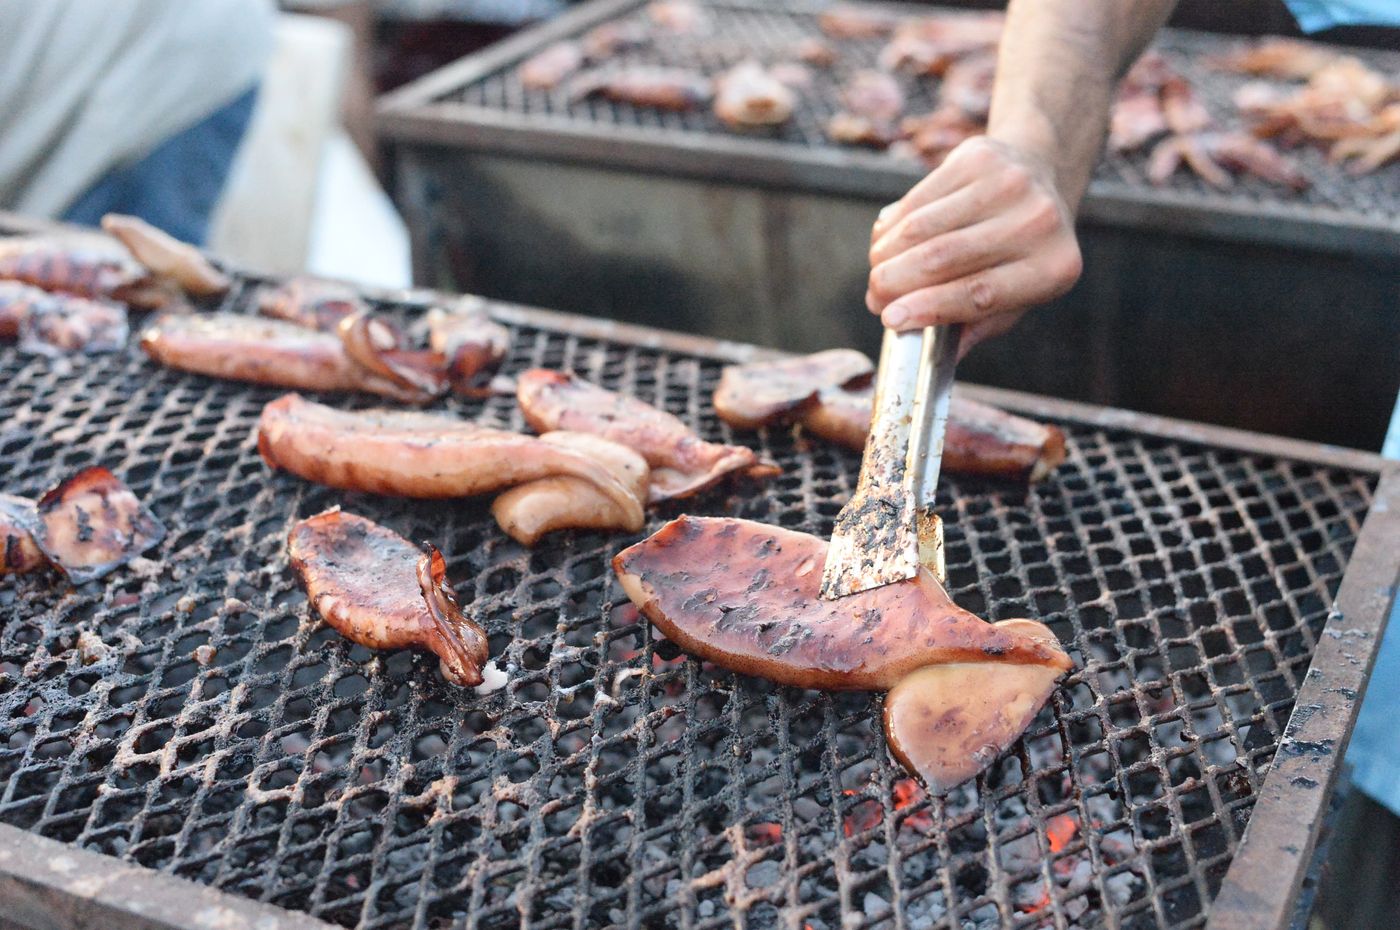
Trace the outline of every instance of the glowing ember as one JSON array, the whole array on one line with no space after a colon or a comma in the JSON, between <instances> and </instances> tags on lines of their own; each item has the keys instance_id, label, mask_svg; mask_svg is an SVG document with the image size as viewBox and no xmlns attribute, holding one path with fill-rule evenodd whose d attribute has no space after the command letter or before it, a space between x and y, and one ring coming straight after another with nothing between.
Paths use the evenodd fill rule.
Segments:
<instances>
[{"instance_id":1,"label":"glowing ember","mask_svg":"<svg viewBox=\"0 0 1400 930\"><path fill-rule=\"evenodd\" d=\"M782 842L782 830L780 825L776 823L759 823L751 825L748 829L749 839L756 844L767 845L774 845Z\"/></svg>"},{"instance_id":2,"label":"glowing ember","mask_svg":"<svg viewBox=\"0 0 1400 930\"><path fill-rule=\"evenodd\" d=\"M843 820L843 833L848 836L871 829L880 823L883 813L883 807L879 802L867 799L853 806ZM860 793L853 789L844 789L843 794L847 796L853 796Z\"/></svg>"},{"instance_id":3,"label":"glowing ember","mask_svg":"<svg viewBox=\"0 0 1400 930\"><path fill-rule=\"evenodd\" d=\"M926 800L926 791L913 779L902 779L892 785L892 794L896 810L902 810ZM933 828L932 814L926 809L909 813L902 822L902 826L926 832Z\"/></svg>"},{"instance_id":4,"label":"glowing ember","mask_svg":"<svg viewBox=\"0 0 1400 930\"><path fill-rule=\"evenodd\" d=\"M1078 820L1069 814L1064 814L1051 818L1046 825L1046 833L1050 848L1052 852L1061 852L1074 838L1078 832Z\"/></svg>"}]
</instances>

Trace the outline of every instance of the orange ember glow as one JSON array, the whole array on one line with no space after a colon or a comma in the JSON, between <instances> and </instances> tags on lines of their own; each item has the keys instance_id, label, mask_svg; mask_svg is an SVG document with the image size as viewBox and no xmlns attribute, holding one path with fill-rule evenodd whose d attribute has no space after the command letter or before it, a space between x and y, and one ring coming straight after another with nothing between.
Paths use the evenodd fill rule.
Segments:
<instances>
[{"instance_id":1,"label":"orange ember glow","mask_svg":"<svg viewBox=\"0 0 1400 930\"><path fill-rule=\"evenodd\" d=\"M926 799L926 791L913 779L903 779L892 785L892 793L896 810L902 810ZM903 820L903 826L926 832L933 827L933 818L928 810L910 812Z\"/></svg>"},{"instance_id":2,"label":"orange ember glow","mask_svg":"<svg viewBox=\"0 0 1400 930\"><path fill-rule=\"evenodd\" d=\"M776 823L758 823L750 826L748 830L749 836L753 842L766 845L774 845L782 842L782 830L780 825Z\"/></svg>"},{"instance_id":3,"label":"orange ember glow","mask_svg":"<svg viewBox=\"0 0 1400 930\"><path fill-rule=\"evenodd\" d=\"M856 804L846 816L843 822L843 832L847 837L873 828L880 823L884 808L875 800L866 800ZM844 793L852 796L858 792L847 789Z\"/></svg>"},{"instance_id":4,"label":"orange ember glow","mask_svg":"<svg viewBox=\"0 0 1400 930\"><path fill-rule=\"evenodd\" d=\"M1078 832L1078 821L1068 813L1051 818L1046 825L1046 833L1050 848L1052 852L1060 852L1072 841Z\"/></svg>"},{"instance_id":5,"label":"orange ember glow","mask_svg":"<svg viewBox=\"0 0 1400 930\"><path fill-rule=\"evenodd\" d=\"M1048 889L1043 889L1040 898L1032 904L1019 906L1018 909L1025 913L1034 914L1044 909L1050 904L1050 898Z\"/></svg>"}]
</instances>

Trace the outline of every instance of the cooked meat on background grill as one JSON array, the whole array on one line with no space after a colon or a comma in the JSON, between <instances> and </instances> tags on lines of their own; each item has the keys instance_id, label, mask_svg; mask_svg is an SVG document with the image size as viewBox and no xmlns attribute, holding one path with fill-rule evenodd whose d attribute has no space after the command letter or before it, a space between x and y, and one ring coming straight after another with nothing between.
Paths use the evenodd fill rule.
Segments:
<instances>
[{"instance_id":1,"label":"cooked meat on background grill","mask_svg":"<svg viewBox=\"0 0 1400 930\"><path fill-rule=\"evenodd\" d=\"M467 396L481 396L497 392L490 383L508 353L510 346L510 332L506 327L490 319L485 310L484 301L467 296L451 307L433 307L427 315L430 348L444 359L447 366L447 375L454 391Z\"/></svg>"},{"instance_id":2,"label":"cooked meat on background grill","mask_svg":"<svg viewBox=\"0 0 1400 930\"><path fill-rule=\"evenodd\" d=\"M691 655L734 671L794 687L833 690L892 690L885 721L898 757L923 778L931 791L941 793L978 773L1013 742L1048 698L1056 680L1073 665L1047 628L1029 619L988 624L956 606L926 567L915 578L835 600L822 600L818 591L828 543L815 536L744 520L682 516L613 558L614 569L628 597L663 634Z\"/></svg>"},{"instance_id":3,"label":"cooked meat on background grill","mask_svg":"<svg viewBox=\"0 0 1400 930\"><path fill-rule=\"evenodd\" d=\"M797 41L789 50L790 56L802 62L815 67L828 68L836 64L840 57L836 49L826 42L816 38L809 37Z\"/></svg>"},{"instance_id":4,"label":"cooked meat on background grill","mask_svg":"<svg viewBox=\"0 0 1400 930\"><path fill-rule=\"evenodd\" d=\"M650 466L649 495L651 503L692 496L715 485L728 476L742 474L754 478L767 478L779 472L775 465L760 460L756 452L746 447L707 442L677 417L637 399L609 391L581 379L573 374L533 368L518 377L518 401L528 424L539 433L560 430L597 434L639 452Z\"/></svg>"},{"instance_id":5,"label":"cooked meat on background grill","mask_svg":"<svg viewBox=\"0 0 1400 930\"><path fill-rule=\"evenodd\" d=\"M65 480L36 500L0 494L0 536L4 544L4 558L0 574L29 572L49 564L57 568L75 584L97 579L132 561L164 539L165 528L125 484L104 467L90 467Z\"/></svg>"},{"instance_id":6,"label":"cooked meat on background grill","mask_svg":"<svg viewBox=\"0 0 1400 930\"><path fill-rule=\"evenodd\" d=\"M992 93L995 80L996 57L995 53L977 53L959 59L949 66L939 87L940 99L944 106L951 106L965 114L968 119L977 121L985 125L990 110Z\"/></svg>"},{"instance_id":7,"label":"cooked meat on background grill","mask_svg":"<svg viewBox=\"0 0 1400 930\"><path fill-rule=\"evenodd\" d=\"M1195 132L1210 124L1209 115L1200 104L1189 85L1161 53L1149 50L1140 57L1121 82L1111 116L1109 142L1110 150L1124 153L1138 150L1154 139L1169 132Z\"/></svg>"},{"instance_id":8,"label":"cooked meat on background grill","mask_svg":"<svg viewBox=\"0 0 1400 930\"><path fill-rule=\"evenodd\" d=\"M330 332L335 332L341 321L347 317L367 311L368 307L353 288L345 284L307 276L297 276L259 293L258 308L262 315L292 323L305 328Z\"/></svg>"},{"instance_id":9,"label":"cooked meat on background grill","mask_svg":"<svg viewBox=\"0 0 1400 930\"><path fill-rule=\"evenodd\" d=\"M125 345L130 332L125 307L106 302L46 291L17 281L0 280L0 340L18 339L20 350L27 353L54 356L81 352L94 354L120 351Z\"/></svg>"},{"instance_id":10,"label":"cooked meat on background grill","mask_svg":"<svg viewBox=\"0 0 1400 930\"><path fill-rule=\"evenodd\" d=\"M971 55L984 55L994 52L1000 40L1005 18L1000 12L976 15L922 16L899 24L889 44L879 53L879 66L888 71L903 71L920 75L944 75L956 61Z\"/></svg>"},{"instance_id":11,"label":"cooked meat on background grill","mask_svg":"<svg viewBox=\"0 0 1400 930\"><path fill-rule=\"evenodd\" d=\"M688 0L655 0L647 6L648 16L656 28L674 35L691 35L709 30L709 15L697 4Z\"/></svg>"},{"instance_id":12,"label":"cooked meat on background grill","mask_svg":"<svg viewBox=\"0 0 1400 930\"><path fill-rule=\"evenodd\" d=\"M582 39L582 48L589 61L600 62L611 58L622 52L644 47L652 43L651 31L641 21L624 19L605 23L595 27L585 34Z\"/></svg>"},{"instance_id":13,"label":"cooked meat on background grill","mask_svg":"<svg viewBox=\"0 0 1400 930\"><path fill-rule=\"evenodd\" d=\"M827 137L833 141L841 144L863 146L880 149L887 148L901 138L901 130L892 122L854 114L847 112L838 112L829 119L825 127Z\"/></svg>"},{"instance_id":14,"label":"cooked meat on background grill","mask_svg":"<svg viewBox=\"0 0 1400 930\"><path fill-rule=\"evenodd\" d=\"M348 640L373 649L420 648L439 656L442 676L451 683L471 687L482 683L482 669L490 657L487 635L477 623L464 616L446 577L445 561L438 550L430 545L425 553L399 535L367 519L335 508L299 522L288 533L287 556L306 591L309 601L326 622Z\"/></svg>"},{"instance_id":15,"label":"cooked meat on background grill","mask_svg":"<svg viewBox=\"0 0 1400 930\"><path fill-rule=\"evenodd\" d=\"M870 69L863 69L853 73L841 84L840 99L844 112L886 122L896 121L903 113L906 105L906 98L899 81L887 73Z\"/></svg>"},{"instance_id":16,"label":"cooked meat on background grill","mask_svg":"<svg viewBox=\"0 0 1400 930\"><path fill-rule=\"evenodd\" d=\"M1338 52L1323 45L1307 41L1280 37L1267 37L1225 55L1210 59L1208 63L1217 69L1262 77L1305 80L1337 58Z\"/></svg>"},{"instance_id":17,"label":"cooked meat on background grill","mask_svg":"<svg viewBox=\"0 0 1400 930\"><path fill-rule=\"evenodd\" d=\"M725 367L713 399L717 414L737 429L754 429L766 425L799 423L812 434L858 451L863 449L871 417L873 362L856 350L836 349L803 356ZM1044 425L956 395L952 399L944 444L943 467L952 473L1025 478L1033 482L1048 476L1065 458L1065 436L1057 427Z\"/></svg>"},{"instance_id":18,"label":"cooked meat on background grill","mask_svg":"<svg viewBox=\"0 0 1400 930\"><path fill-rule=\"evenodd\" d=\"M372 393L407 403L422 403L446 392L447 386L445 363L436 353L401 350L391 328L363 314L343 319L335 332L322 332L279 320L231 313L165 315L157 319L142 333L140 347L158 363L177 369L219 378L312 391Z\"/></svg>"},{"instance_id":19,"label":"cooked meat on background grill","mask_svg":"<svg viewBox=\"0 0 1400 930\"><path fill-rule=\"evenodd\" d=\"M519 69L519 77L523 86L530 90L552 90L579 70L585 64L586 56L581 44L571 41L561 41L553 44L523 62Z\"/></svg>"},{"instance_id":20,"label":"cooked meat on background grill","mask_svg":"<svg viewBox=\"0 0 1400 930\"><path fill-rule=\"evenodd\" d=\"M779 125L791 119L796 100L792 90L758 62L747 60L728 70L717 79L714 111L719 120L729 126L737 128L765 127Z\"/></svg>"},{"instance_id":21,"label":"cooked meat on background grill","mask_svg":"<svg viewBox=\"0 0 1400 930\"><path fill-rule=\"evenodd\" d=\"M896 13L875 7L842 4L823 11L819 16L818 21L821 31L829 37L839 39L861 39L880 38L890 35L905 18Z\"/></svg>"},{"instance_id":22,"label":"cooked meat on background grill","mask_svg":"<svg viewBox=\"0 0 1400 930\"><path fill-rule=\"evenodd\" d=\"M930 113L919 116L906 117L900 124L900 137L914 155L931 168L938 166L957 145L974 136L980 135L986 130L982 119L969 116L959 105L945 104Z\"/></svg>"},{"instance_id":23,"label":"cooked meat on background grill","mask_svg":"<svg viewBox=\"0 0 1400 930\"><path fill-rule=\"evenodd\" d=\"M671 68L647 67L636 67L613 70L593 70L579 75L572 84L571 96L577 101L595 95L614 101L638 106L677 111L693 110L707 104L713 96L713 84L711 80L695 72Z\"/></svg>"},{"instance_id":24,"label":"cooked meat on background grill","mask_svg":"<svg viewBox=\"0 0 1400 930\"><path fill-rule=\"evenodd\" d=\"M610 465L565 442L491 428L441 415L389 410L340 411L290 393L266 405L258 423L258 448L267 465L334 488L427 499L459 498L495 492L552 477L572 477L593 487L617 507L619 526L640 526L644 503Z\"/></svg>"},{"instance_id":25,"label":"cooked meat on background grill","mask_svg":"<svg viewBox=\"0 0 1400 930\"><path fill-rule=\"evenodd\" d=\"M1156 144L1150 155L1147 170L1149 180L1155 184L1162 185L1184 164L1210 185L1218 189L1228 189L1233 183L1232 173L1247 173L1266 181L1297 191L1307 190L1311 182L1294 161L1267 143L1246 133L1199 133L1188 135L1172 135Z\"/></svg>"},{"instance_id":26,"label":"cooked meat on background grill","mask_svg":"<svg viewBox=\"0 0 1400 930\"><path fill-rule=\"evenodd\" d=\"M532 548L544 534L561 529L586 529L640 531L645 520L641 508L620 508L614 499L590 482L570 475L555 475L519 485L500 494L492 505L492 513L503 530L522 545ZM650 468L642 456L628 447L592 434L556 431L542 435L540 441L576 450L612 472L638 502L647 501Z\"/></svg>"},{"instance_id":27,"label":"cooked meat on background grill","mask_svg":"<svg viewBox=\"0 0 1400 930\"><path fill-rule=\"evenodd\" d=\"M0 279L20 281L45 290L87 298L113 300L141 310L182 304L184 295L212 296L228 289L229 279L211 265L198 250L133 217L110 215L103 218L103 227L110 235L84 232L12 237L0 242Z\"/></svg>"}]
</instances>

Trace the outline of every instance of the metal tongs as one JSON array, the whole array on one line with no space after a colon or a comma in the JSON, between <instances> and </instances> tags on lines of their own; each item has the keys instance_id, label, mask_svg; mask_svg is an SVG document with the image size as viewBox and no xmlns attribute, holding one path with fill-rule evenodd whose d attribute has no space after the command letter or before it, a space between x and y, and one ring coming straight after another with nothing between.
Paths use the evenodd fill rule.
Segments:
<instances>
[{"instance_id":1,"label":"metal tongs","mask_svg":"<svg viewBox=\"0 0 1400 930\"><path fill-rule=\"evenodd\" d=\"M938 480L961 325L949 325L902 333L885 330L875 384L872 419L856 492L838 515L824 568L821 596L831 600L916 576L920 564L928 565L943 582L942 525L932 512Z\"/></svg>"}]
</instances>

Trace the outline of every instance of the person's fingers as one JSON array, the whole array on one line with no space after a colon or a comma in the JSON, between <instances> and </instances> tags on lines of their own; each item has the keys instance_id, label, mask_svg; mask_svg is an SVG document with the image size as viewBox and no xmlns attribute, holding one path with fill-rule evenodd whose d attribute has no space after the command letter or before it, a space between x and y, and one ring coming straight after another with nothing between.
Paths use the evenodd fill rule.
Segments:
<instances>
[{"instance_id":1,"label":"person's fingers","mask_svg":"<svg viewBox=\"0 0 1400 930\"><path fill-rule=\"evenodd\" d=\"M1002 189L1009 186L997 180L977 179L946 196L915 208L890 228L871 246L869 257L872 268L936 236L971 225L995 212L996 205L1015 193Z\"/></svg>"},{"instance_id":2,"label":"person's fingers","mask_svg":"<svg viewBox=\"0 0 1400 930\"><path fill-rule=\"evenodd\" d=\"M872 243L876 241L914 210L945 196L973 181L979 174L975 167L976 159L967 153L960 154L960 150L978 140L970 140L957 149L939 166L919 181L899 201L882 208L872 228Z\"/></svg>"},{"instance_id":3,"label":"person's fingers","mask_svg":"<svg viewBox=\"0 0 1400 930\"><path fill-rule=\"evenodd\" d=\"M936 236L874 267L869 277L869 289L879 310L912 292L951 281L1021 258L1021 245L1012 233L1015 226L1010 218L997 216L968 227Z\"/></svg>"},{"instance_id":4,"label":"person's fingers","mask_svg":"<svg viewBox=\"0 0 1400 930\"><path fill-rule=\"evenodd\" d=\"M901 331L951 323L970 323L1038 304L1063 294L1077 278L1082 266L1077 247L1071 242L1067 245L1033 257L986 269L904 295L884 309L881 319L885 326Z\"/></svg>"},{"instance_id":5,"label":"person's fingers","mask_svg":"<svg viewBox=\"0 0 1400 930\"><path fill-rule=\"evenodd\" d=\"M1063 218L1053 197L1022 193L1008 212L995 214L984 221L931 238L874 267L869 280L872 312L880 312L906 294L940 284L1044 251L1052 253L1058 246L1056 239L1062 232Z\"/></svg>"}]
</instances>

